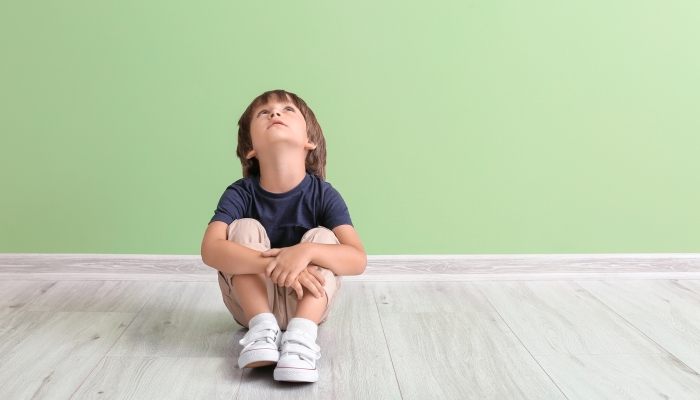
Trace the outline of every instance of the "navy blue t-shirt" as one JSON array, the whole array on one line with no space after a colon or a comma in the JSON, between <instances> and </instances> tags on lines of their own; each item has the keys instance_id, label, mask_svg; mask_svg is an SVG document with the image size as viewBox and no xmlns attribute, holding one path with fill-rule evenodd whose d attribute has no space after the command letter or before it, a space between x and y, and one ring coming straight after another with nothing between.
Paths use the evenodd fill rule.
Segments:
<instances>
[{"instance_id":1,"label":"navy blue t-shirt","mask_svg":"<svg viewBox=\"0 0 700 400\"><path fill-rule=\"evenodd\" d=\"M268 235L272 248L290 247L299 243L302 237L308 230L321 226L331 229L344 224L353 225L346 204L338 191L329 183L311 173L307 172L305 177L299 185L284 193L276 193L268 192L260 186L259 175L242 178L227 187L220 199L214 214L209 223L218 220L230 225L234 220L242 218L254 218L262 224Z\"/></svg>"}]
</instances>

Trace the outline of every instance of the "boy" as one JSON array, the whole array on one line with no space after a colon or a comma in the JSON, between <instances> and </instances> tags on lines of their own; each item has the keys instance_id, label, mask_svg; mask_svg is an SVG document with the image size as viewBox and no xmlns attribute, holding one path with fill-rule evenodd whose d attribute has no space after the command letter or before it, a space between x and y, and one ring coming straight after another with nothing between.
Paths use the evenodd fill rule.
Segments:
<instances>
[{"instance_id":1,"label":"boy","mask_svg":"<svg viewBox=\"0 0 700 400\"><path fill-rule=\"evenodd\" d=\"M325 179L326 150L324 136L312 110L295 94L281 90L267 91L254 99L239 120L237 155L243 166L243 178L230 185L223 194L204 235L201 248L202 261L219 271L219 280L224 302L236 321L249 329L240 343L244 345L239 358L239 368L250 368L275 364L274 380L313 382L319 380L315 360L320 357L320 347L315 343L318 325L327 320L341 285L342 275L358 275L364 272L367 262L365 250L354 228L346 205L339 193Z\"/></svg>"}]
</instances>

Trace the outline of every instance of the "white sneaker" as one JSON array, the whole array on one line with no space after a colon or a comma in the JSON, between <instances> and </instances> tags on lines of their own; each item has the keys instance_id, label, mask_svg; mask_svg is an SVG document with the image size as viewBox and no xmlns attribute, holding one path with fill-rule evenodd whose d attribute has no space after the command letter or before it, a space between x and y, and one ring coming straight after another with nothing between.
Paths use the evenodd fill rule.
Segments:
<instances>
[{"instance_id":1,"label":"white sneaker","mask_svg":"<svg viewBox=\"0 0 700 400\"><path fill-rule=\"evenodd\" d=\"M274 379L278 381L301 382L316 382L318 379L318 372L314 361L320 358L320 347L309 337L303 331L285 331L282 337L282 342L281 355L274 371Z\"/></svg>"},{"instance_id":2,"label":"white sneaker","mask_svg":"<svg viewBox=\"0 0 700 400\"><path fill-rule=\"evenodd\" d=\"M241 352L239 357L238 362L240 368L252 368L271 365L278 362L280 354L279 350L281 345L281 330L276 322L268 321L261 321L252 327L239 342L244 347Z\"/></svg>"}]
</instances>

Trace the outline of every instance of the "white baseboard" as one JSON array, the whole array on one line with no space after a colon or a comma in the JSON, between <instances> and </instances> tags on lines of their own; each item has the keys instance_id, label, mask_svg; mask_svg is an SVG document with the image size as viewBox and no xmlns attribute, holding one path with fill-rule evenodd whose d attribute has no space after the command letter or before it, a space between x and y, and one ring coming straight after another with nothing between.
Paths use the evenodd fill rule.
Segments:
<instances>
[{"instance_id":1,"label":"white baseboard","mask_svg":"<svg viewBox=\"0 0 700 400\"><path fill-rule=\"evenodd\" d=\"M647 254L530 254L508 255L368 255L368 266L362 275L342 277L344 281L494 281L523 280L615 280L638 279L700 279L700 253L653 253ZM127 280L150 281L217 281L217 271L203 263L200 255L64 254L0 253L0 280Z\"/></svg>"}]
</instances>

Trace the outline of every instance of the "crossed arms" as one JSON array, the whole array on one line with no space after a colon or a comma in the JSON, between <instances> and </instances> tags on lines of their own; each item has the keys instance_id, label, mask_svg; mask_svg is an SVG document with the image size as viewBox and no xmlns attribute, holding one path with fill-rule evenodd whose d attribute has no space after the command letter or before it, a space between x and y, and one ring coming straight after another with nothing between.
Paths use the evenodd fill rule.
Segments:
<instances>
[{"instance_id":1,"label":"crossed arms","mask_svg":"<svg viewBox=\"0 0 700 400\"><path fill-rule=\"evenodd\" d=\"M264 273L279 284L290 283L284 286L289 286L298 274L311 263L328 269L339 275L358 275L363 273L367 264L366 253L356 232L351 225L340 225L332 230L341 244L325 244L309 242L300 243L294 246L262 252L251 249L227 239L227 224L220 221L214 221L208 226L203 239L201 249L202 260L205 264L225 273L233 275L238 274L249 274Z\"/></svg>"}]
</instances>

